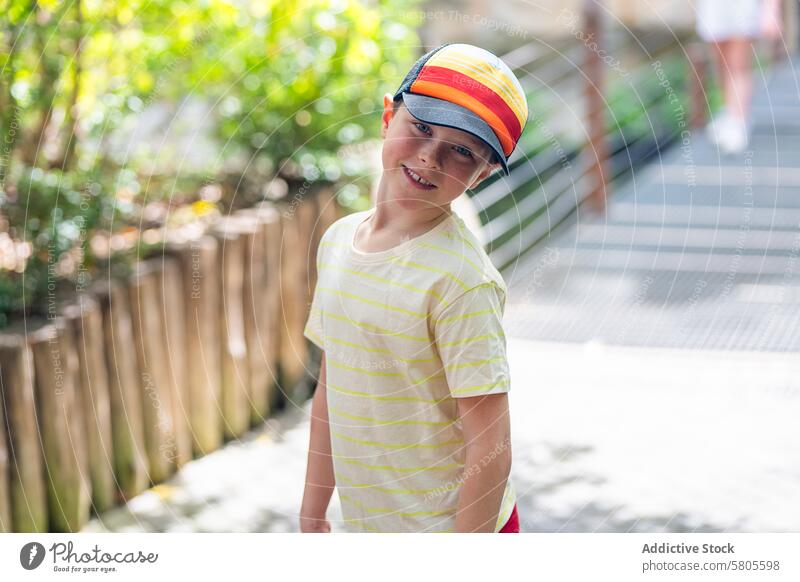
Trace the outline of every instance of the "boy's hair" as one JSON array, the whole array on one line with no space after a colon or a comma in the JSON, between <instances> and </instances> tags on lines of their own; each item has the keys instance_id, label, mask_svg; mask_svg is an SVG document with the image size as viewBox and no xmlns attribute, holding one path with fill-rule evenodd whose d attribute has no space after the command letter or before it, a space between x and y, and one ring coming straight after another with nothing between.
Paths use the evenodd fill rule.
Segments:
<instances>
[{"instance_id":1,"label":"boy's hair","mask_svg":"<svg viewBox=\"0 0 800 582\"><path fill-rule=\"evenodd\" d=\"M492 165L499 164L500 162L496 153L492 149L487 146L486 149L490 150L489 164ZM399 107L404 104L402 98L398 98L393 101L393 114L396 114Z\"/></svg>"}]
</instances>

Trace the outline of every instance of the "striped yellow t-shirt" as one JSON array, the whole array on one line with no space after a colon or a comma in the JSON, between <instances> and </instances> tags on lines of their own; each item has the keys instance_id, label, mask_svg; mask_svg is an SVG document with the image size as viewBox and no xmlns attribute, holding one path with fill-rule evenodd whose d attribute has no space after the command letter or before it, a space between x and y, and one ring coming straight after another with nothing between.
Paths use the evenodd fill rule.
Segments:
<instances>
[{"instance_id":1,"label":"striped yellow t-shirt","mask_svg":"<svg viewBox=\"0 0 800 582\"><path fill-rule=\"evenodd\" d=\"M327 229L321 240L317 258L318 278L304 334L326 353L327 398L335 479L347 531L378 532L446 532L454 529L458 495L466 470L475 475L483 467L466 468L464 442L455 398L507 392L511 389L505 338L501 323L507 287L480 244L455 213L425 233L384 251L364 253L353 247L355 230L375 209L342 217ZM515 502L515 493L509 478L494 531L500 530L509 518Z\"/></svg>"}]
</instances>

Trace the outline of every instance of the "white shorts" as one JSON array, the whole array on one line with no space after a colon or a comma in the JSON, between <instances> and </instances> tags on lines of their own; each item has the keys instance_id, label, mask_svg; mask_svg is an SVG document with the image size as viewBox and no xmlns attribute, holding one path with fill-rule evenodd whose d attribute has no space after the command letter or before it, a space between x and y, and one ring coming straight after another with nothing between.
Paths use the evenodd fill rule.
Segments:
<instances>
[{"instance_id":1,"label":"white shorts","mask_svg":"<svg viewBox=\"0 0 800 582\"><path fill-rule=\"evenodd\" d=\"M721 41L738 37L744 37L757 38L761 33L761 22L763 6L761 0L695 0L695 5L697 9L696 24L698 34L705 41Z\"/></svg>"}]
</instances>

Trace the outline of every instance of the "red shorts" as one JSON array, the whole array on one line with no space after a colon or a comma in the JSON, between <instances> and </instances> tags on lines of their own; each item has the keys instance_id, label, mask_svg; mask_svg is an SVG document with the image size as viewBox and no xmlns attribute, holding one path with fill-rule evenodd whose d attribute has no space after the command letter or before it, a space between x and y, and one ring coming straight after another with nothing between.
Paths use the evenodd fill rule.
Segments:
<instances>
[{"instance_id":1,"label":"red shorts","mask_svg":"<svg viewBox=\"0 0 800 582\"><path fill-rule=\"evenodd\" d=\"M519 520L516 503L512 510L512 512L508 520L501 530L497 533L519 533L520 530Z\"/></svg>"}]
</instances>

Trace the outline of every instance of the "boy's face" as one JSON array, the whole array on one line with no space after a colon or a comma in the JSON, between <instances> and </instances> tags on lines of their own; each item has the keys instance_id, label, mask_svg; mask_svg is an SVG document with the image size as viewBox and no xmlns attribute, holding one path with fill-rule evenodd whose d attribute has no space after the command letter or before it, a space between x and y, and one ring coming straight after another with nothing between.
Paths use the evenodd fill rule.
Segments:
<instances>
[{"instance_id":1,"label":"boy's face","mask_svg":"<svg viewBox=\"0 0 800 582\"><path fill-rule=\"evenodd\" d=\"M389 190L394 198L402 199L406 202L423 201L427 205L444 207L457 198L467 189L473 188L486 178L499 164L490 164L492 150L488 145L468 132L448 127L430 124L414 118L402 103L393 113L393 101L388 93L384 98L384 111L382 117L382 136L384 140L382 155L384 176L390 183ZM414 181L409 171L414 172L434 187L425 187Z\"/></svg>"}]
</instances>

